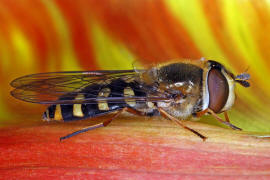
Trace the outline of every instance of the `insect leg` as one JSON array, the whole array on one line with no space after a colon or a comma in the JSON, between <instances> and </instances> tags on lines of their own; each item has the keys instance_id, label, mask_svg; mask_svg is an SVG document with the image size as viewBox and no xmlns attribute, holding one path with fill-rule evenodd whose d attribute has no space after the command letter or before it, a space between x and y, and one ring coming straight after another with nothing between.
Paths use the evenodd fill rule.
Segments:
<instances>
[{"instance_id":1,"label":"insect leg","mask_svg":"<svg viewBox=\"0 0 270 180\"><path fill-rule=\"evenodd\" d=\"M101 123L100 123L90 126L84 128L74 132L65 136L61 137L60 136L60 141L62 141L63 140L79 134L91 130L98 128L107 126L111 121L117 117L123 112L127 110L127 108L124 108L122 109L117 112L109 119Z\"/></svg>"},{"instance_id":2,"label":"insect leg","mask_svg":"<svg viewBox=\"0 0 270 180\"><path fill-rule=\"evenodd\" d=\"M198 132L186 126L182 123L176 118L167 113L166 111L161 108L158 108L158 109L162 116L171 120L177 124L178 125L190 131L198 136L204 140L202 141L205 141L207 137L204 136Z\"/></svg>"},{"instance_id":3,"label":"insect leg","mask_svg":"<svg viewBox=\"0 0 270 180\"><path fill-rule=\"evenodd\" d=\"M225 110L224 115L227 122L230 122L227 112Z\"/></svg>"},{"instance_id":4,"label":"insect leg","mask_svg":"<svg viewBox=\"0 0 270 180\"><path fill-rule=\"evenodd\" d=\"M201 111L197 113L196 112L196 117L199 118L203 116L204 114L208 112L207 108L206 110Z\"/></svg>"},{"instance_id":5,"label":"insect leg","mask_svg":"<svg viewBox=\"0 0 270 180\"><path fill-rule=\"evenodd\" d=\"M226 119L227 120L225 121L222 119L214 112L210 109L208 109L208 112L215 117L215 119L224 124L230 127L235 130L241 130L243 129L239 128L232 124ZM226 118L226 116L224 117Z\"/></svg>"},{"instance_id":6,"label":"insect leg","mask_svg":"<svg viewBox=\"0 0 270 180\"><path fill-rule=\"evenodd\" d=\"M127 110L126 111L132 114L142 116L146 116L146 113L144 112L142 112L132 108L127 108Z\"/></svg>"}]
</instances>

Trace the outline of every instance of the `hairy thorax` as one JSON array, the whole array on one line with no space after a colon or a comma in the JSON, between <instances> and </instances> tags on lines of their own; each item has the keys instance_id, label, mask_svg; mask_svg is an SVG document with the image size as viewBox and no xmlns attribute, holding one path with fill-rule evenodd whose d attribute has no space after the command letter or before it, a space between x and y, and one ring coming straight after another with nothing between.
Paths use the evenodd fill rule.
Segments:
<instances>
[{"instance_id":1,"label":"hairy thorax","mask_svg":"<svg viewBox=\"0 0 270 180\"><path fill-rule=\"evenodd\" d=\"M203 70L199 67L191 64L183 63L174 63L176 64L171 64L167 66L163 66L160 68L154 68L149 71L144 73L144 77L161 93L160 97L169 97L170 101L163 101L165 102L160 101L157 103L157 107L161 107L167 112L175 117L179 118L184 119L188 117L194 113L201 111L202 107L202 76Z\"/></svg>"}]
</instances>

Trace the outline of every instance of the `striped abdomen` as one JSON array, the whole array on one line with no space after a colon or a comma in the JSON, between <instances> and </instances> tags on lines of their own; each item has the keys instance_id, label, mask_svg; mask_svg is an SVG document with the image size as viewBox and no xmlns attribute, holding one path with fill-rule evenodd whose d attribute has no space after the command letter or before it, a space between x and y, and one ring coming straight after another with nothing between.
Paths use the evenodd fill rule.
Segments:
<instances>
[{"instance_id":1,"label":"striped abdomen","mask_svg":"<svg viewBox=\"0 0 270 180\"><path fill-rule=\"evenodd\" d=\"M68 98L63 96L62 99L73 100L71 99L96 98L106 98L109 100L103 101L97 101L93 103L89 104L84 104L52 105L47 109L43 116L43 119L48 121L53 120L62 121L68 121L79 120L98 116L102 115L121 109L125 107L130 107L138 109L139 108L146 108L147 106L145 102L127 101L121 98L117 102L110 100L110 97L117 97L136 96L145 97L146 93L140 89L139 83L135 81L130 82L126 82L120 78L115 80L108 84L94 84L90 85L85 88L78 94L74 93L74 95Z\"/></svg>"}]
</instances>

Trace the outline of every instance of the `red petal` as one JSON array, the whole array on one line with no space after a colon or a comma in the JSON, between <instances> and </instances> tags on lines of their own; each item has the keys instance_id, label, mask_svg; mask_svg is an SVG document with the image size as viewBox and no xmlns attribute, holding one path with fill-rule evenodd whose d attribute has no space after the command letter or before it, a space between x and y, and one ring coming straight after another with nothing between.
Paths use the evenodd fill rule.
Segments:
<instances>
[{"instance_id":1,"label":"red petal","mask_svg":"<svg viewBox=\"0 0 270 180\"><path fill-rule=\"evenodd\" d=\"M129 117L128 119L122 118L115 120L108 127L95 130L73 137L62 142L58 142L60 137L86 126L86 124L51 124L25 128L18 128L2 129L0 136L0 141L1 145L0 150L0 179L43 178L41 179L56 178L96 178L100 179L109 178L117 179L128 178L148 179L167 178L222 178L226 177L237 178L244 178L248 176L264 177L269 172L270 164L270 143L269 139L259 139L244 132L235 131L208 125L196 122L185 122L185 124L194 129L207 136L208 138L205 142L190 132L179 127L168 121L161 118L147 118Z\"/></svg>"}]
</instances>

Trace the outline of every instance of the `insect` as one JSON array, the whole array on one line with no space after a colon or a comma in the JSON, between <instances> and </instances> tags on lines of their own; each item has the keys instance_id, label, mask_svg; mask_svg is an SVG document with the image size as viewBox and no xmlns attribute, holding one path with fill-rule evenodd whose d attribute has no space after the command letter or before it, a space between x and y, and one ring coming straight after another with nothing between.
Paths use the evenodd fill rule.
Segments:
<instances>
[{"instance_id":1,"label":"insect","mask_svg":"<svg viewBox=\"0 0 270 180\"><path fill-rule=\"evenodd\" d=\"M222 65L216 61L202 59L190 61L189 60L169 63L155 66L148 69L135 70L95 71L52 72L27 75L16 79L10 83L15 89L11 91L12 96L21 100L33 103L48 104L49 106L43 115L43 120L48 121L62 121L66 122L80 120L100 116L113 112L113 116L105 121L79 130L60 138L62 140L87 131L106 126L115 118L123 112L127 112L138 115L147 116L151 116L160 115L171 120L180 126L190 131L205 140L206 136L186 126L181 120L191 117L200 117L206 114L210 114L216 119L222 123L236 130L242 130L230 123L227 113L234 103L235 97L234 87L236 82L245 87L250 87L249 81L250 75L245 73L235 76ZM224 113L226 119L224 120L218 116L219 113Z\"/></svg>"}]
</instances>

